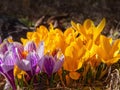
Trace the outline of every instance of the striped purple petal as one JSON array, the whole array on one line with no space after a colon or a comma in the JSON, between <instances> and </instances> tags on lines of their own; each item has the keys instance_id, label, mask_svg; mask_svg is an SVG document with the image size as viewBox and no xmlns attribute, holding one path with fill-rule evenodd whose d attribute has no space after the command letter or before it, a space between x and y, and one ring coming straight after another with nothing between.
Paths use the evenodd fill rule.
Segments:
<instances>
[{"instance_id":1,"label":"striped purple petal","mask_svg":"<svg viewBox=\"0 0 120 90\"><path fill-rule=\"evenodd\" d=\"M35 74L36 70L36 69L38 62L39 57L36 52L30 52L27 57L26 59L30 61L31 66L32 70L32 74Z\"/></svg>"},{"instance_id":2,"label":"striped purple petal","mask_svg":"<svg viewBox=\"0 0 120 90\"><path fill-rule=\"evenodd\" d=\"M31 66L30 61L24 59L22 60L17 60L17 63L16 63L19 68L25 71L31 71Z\"/></svg>"},{"instance_id":3,"label":"striped purple petal","mask_svg":"<svg viewBox=\"0 0 120 90\"><path fill-rule=\"evenodd\" d=\"M31 41L27 42L28 43L24 46L24 50L29 52L34 51L36 51L36 46L34 42L32 41Z\"/></svg>"},{"instance_id":4,"label":"striped purple petal","mask_svg":"<svg viewBox=\"0 0 120 90\"><path fill-rule=\"evenodd\" d=\"M42 58L44 61L44 65L43 63L44 70L48 75L49 76L53 75L52 74L55 63L55 61L53 57L51 56L47 56L47 55Z\"/></svg>"},{"instance_id":5,"label":"striped purple petal","mask_svg":"<svg viewBox=\"0 0 120 90\"><path fill-rule=\"evenodd\" d=\"M7 42L3 42L0 46L0 53L3 54L8 50L8 49L7 45L8 46Z\"/></svg>"},{"instance_id":6,"label":"striped purple petal","mask_svg":"<svg viewBox=\"0 0 120 90\"><path fill-rule=\"evenodd\" d=\"M18 42L13 42L14 47L18 48L18 50L21 54L24 50L24 48L22 44Z\"/></svg>"},{"instance_id":7,"label":"striped purple petal","mask_svg":"<svg viewBox=\"0 0 120 90\"><path fill-rule=\"evenodd\" d=\"M1 61L3 62L0 64L0 70L1 74L2 74L7 78L11 85L13 89L14 90L16 90L16 87L13 73L14 63L12 59L8 57L10 57L9 54L10 56L9 52L8 55L7 53L3 59L6 59ZM9 58L9 59L8 60L8 58Z\"/></svg>"},{"instance_id":8,"label":"striped purple petal","mask_svg":"<svg viewBox=\"0 0 120 90\"><path fill-rule=\"evenodd\" d=\"M53 73L57 72L62 66L64 61L64 55L61 55L59 59L58 57L58 60L56 60L53 71Z\"/></svg>"}]
</instances>

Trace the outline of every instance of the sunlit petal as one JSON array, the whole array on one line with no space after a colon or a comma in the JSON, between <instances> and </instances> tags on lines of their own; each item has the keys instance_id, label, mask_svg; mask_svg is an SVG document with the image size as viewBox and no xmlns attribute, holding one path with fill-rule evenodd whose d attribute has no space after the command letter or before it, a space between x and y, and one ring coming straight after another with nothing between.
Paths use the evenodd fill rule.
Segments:
<instances>
[{"instance_id":1,"label":"sunlit petal","mask_svg":"<svg viewBox=\"0 0 120 90\"><path fill-rule=\"evenodd\" d=\"M94 31L94 32L93 40L95 41L98 37L102 31L105 26L106 22L105 18L103 18L99 25L98 25Z\"/></svg>"}]
</instances>

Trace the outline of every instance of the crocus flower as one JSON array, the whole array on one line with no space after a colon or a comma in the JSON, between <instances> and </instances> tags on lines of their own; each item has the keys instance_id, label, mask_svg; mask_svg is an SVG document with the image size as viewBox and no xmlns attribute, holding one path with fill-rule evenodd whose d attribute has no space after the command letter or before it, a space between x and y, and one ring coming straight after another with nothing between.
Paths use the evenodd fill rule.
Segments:
<instances>
[{"instance_id":1,"label":"crocus flower","mask_svg":"<svg viewBox=\"0 0 120 90\"><path fill-rule=\"evenodd\" d=\"M4 40L2 44L1 42L1 46L0 53L1 51L0 56L1 60L0 58L1 62L0 60L1 64L0 62L0 69L1 67L0 71L8 80L14 90L16 87L14 82L14 78L13 71L16 60L15 55L14 51L15 53L15 48L19 48L17 49L20 50L20 53L22 49L23 51L22 46L20 43L14 42L9 42L8 40Z\"/></svg>"},{"instance_id":2,"label":"crocus flower","mask_svg":"<svg viewBox=\"0 0 120 90\"><path fill-rule=\"evenodd\" d=\"M63 66L65 70L70 71L69 75L70 74L69 76L73 79L75 79L75 80L79 78L80 74L75 71L79 70L81 68L84 62L84 59L82 58L84 55L86 50L85 49L81 44L80 46L80 41L78 44L79 39L78 41L71 42L71 44L66 48L65 53L65 60Z\"/></svg>"},{"instance_id":3,"label":"crocus flower","mask_svg":"<svg viewBox=\"0 0 120 90\"><path fill-rule=\"evenodd\" d=\"M28 41L32 41L31 40L37 44L35 45L39 45L39 42L43 41L47 38L48 32L48 30L45 26L41 25L42 26L38 27L36 31L32 32L27 32L27 36L26 34L27 39L21 38L21 40L24 46Z\"/></svg>"},{"instance_id":4,"label":"crocus flower","mask_svg":"<svg viewBox=\"0 0 120 90\"><path fill-rule=\"evenodd\" d=\"M62 51L63 53L65 49L65 44L63 32L62 31L58 29L54 29L53 26L54 25L50 25L49 31L45 26L41 26L38 28L37 29L35 32L28 32L27 35L27 39L21 38L21 40L24 46L25 46L27 42L32 41L36 44L37 48L39 44L41 41L44 41L45 45L45 50L44 51L46 54L49 50L51 53L57 48L58 49L59 47Z\"/></svg>"},{"instance_id":5,"label":"crocus flower","mask_svg":"<svg viewBox=\"0 0 120 90\"><path fill-rule=\"evenodd\" d=\"M11 85L13 90L16 90L16 87L13 73L14 66L15 64L14 51L12 51L12 48L11 50L6 52L5 55L1 54L0 63L0 73L4 75L7 79ZM3 55L3 56L2 57L2 55Z\"/></svg>"},{"instance_id":6,"label":"crocus flower","mask_svg":"<svg viewBox=\"0 0 120 90\"><path fill-rule=\"evenodd\" d=\"M27 56L21 59L18 53L20 52L16 51L17 59L18 57L16 64L20 69L26 71L30 77L30 78L36 74L36 70L38 70L38 66L36 65L38 65L38 61L40 61L40 59L42 56L44 52L44 45L42 41L39 46L39 48L38 46L36 53L35 50L36 50L33 42L29 43L30 42L26 43L29 45L27 45L29 48L24 49L28 51L30 50L32 52L30 52L26 55ZM41 67L40 65L40 67L39 70Z\"/></svg>"},{"instance_id":7,"label":"crocus flower","mask_svg":"<svg viewBox=\"0 0 120 90\"><path fill-rule=\"evenodd\" d=\"M49 77L54 73L58 71L62 66L64 61L64 56L62 53L60 56L56 57L57 56L54 57L50 55L46 55L41 58L41 59L43 62L43 72L44 70L45 74L46 72Z\"/></svg>"},{"instance_id":8,"label":"crocus flower","mask_svg":"<svg viewBox=\"0 0 120 90\"><path fill-rule=\"evenodd\" d=\"M120 42L120 40L119 39L115 40L111 45L109 38L108 38L105 36L101 36L100 39L100 45L97 52L101 59L103 63L105 63L109 65L117 62L120 58L119 50L119 46L118 46Z\"/></svg>"},{"instance_id":9,"label":"crocus flower","mask_svg":"<svg viewBox=\"0 0 120 90\"><path fill-rule=\"evenodd\" d=\"M85 42L86 42L92 39L95 43L98 43L99 39L99 37L105 25L106 21L104 18L103 18L99 25L96 27L93 22L93 21L89 19L85 20L83 25L79 24L80 23L76 24L73 22L71 22L73 28L79 32L80 34L81 40Z\"/></svg>"}]
</instances>

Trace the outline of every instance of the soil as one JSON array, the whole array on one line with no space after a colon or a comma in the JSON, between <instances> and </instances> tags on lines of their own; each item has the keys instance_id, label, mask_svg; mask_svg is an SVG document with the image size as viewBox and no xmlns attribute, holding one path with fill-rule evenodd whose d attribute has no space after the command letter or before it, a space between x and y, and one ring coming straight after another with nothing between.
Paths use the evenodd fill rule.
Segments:
<instances>
[{"instance_id":1,"label":"soil","mask_svg":"<svg viewBox=\"0 0 120 90\"><path fill-rule=\"evenodd\" d=\"M6 15L18 18L27 18L31 21L37 22L36 21L43 16L49 16L47 17L54 16L55 16L67 14L69 15L66 20L67 20L66 22L70 23L71 20L74 20L72 21L83 23L84 20L88 18L92 19L95 23L97 25L101 20L101 19L105 17L107 21L107 24L103 33L107 35L110 31L111 27L112 29L116 29L117 26L119 30L120 16L119 18L120 12L120 1L118 0L84 0L63 0L65 1L57 0L22 0L11 0L13 1L7 0L3 0L5 1L0 2L0 12L2 15Z\"/></svg>"},{"instance_id":2,"label":"soil","mask_svg":"<svg viewBox=\"0 0 120 90\"><path fill-rule=\"evenodd\" d=\"M111 28L115 27L119 24L120 20L120 1L118 0L61 0L25 0L5 0L1 2L0 3L0 12L1 14L10 16L20 18L27 18L32 21L37 21L40 17L45 16L55 16L59 15L68 14L69 16L67 20L68 20L69 23L72 20L76 22L84 23L83 22L84 20L88 18L89 18L96 22L94 23L97 25L100 21L101 19L105 17L107 21L107 24L105 29L108 29L103 33L107 34Z\"/></svg>"}]
</instances>

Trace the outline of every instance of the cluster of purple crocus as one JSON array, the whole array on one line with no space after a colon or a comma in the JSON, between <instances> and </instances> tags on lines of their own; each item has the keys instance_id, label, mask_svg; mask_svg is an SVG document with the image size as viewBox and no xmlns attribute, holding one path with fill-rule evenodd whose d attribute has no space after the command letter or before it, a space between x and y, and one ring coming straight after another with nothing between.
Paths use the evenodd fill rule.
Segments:
<instances>
[{"instance_id":1,"label":"cluster of purple crocus","mask_svg":"<svg viewBox=\"0 0 120 90\"><path fill-rule=\"evenodd\" d=\"M21 43L17 42L10 42L7 40L3 40L5 41L1 42L0 47L0 73L6 77L6 78L9 82L13 90L16 90L17 88L15 84L15 78L13 73L14 69L14 65L17 65L20 69L25 71L29 76L30 77L32 77L37 74L41 72L45 72L48 76L49 77L54 73L58 71L61 68L64 61L64 55L62 54L58 57L57 53L53 56L49 54L44 55L44 44L43 40L42 43L41 41L38 47L36 47L35 43L33 41L29 41L24 47ZM26 57L23 57L21 53L25 51L29 52L28 53Z\"/></svg>"}]
</instances>

